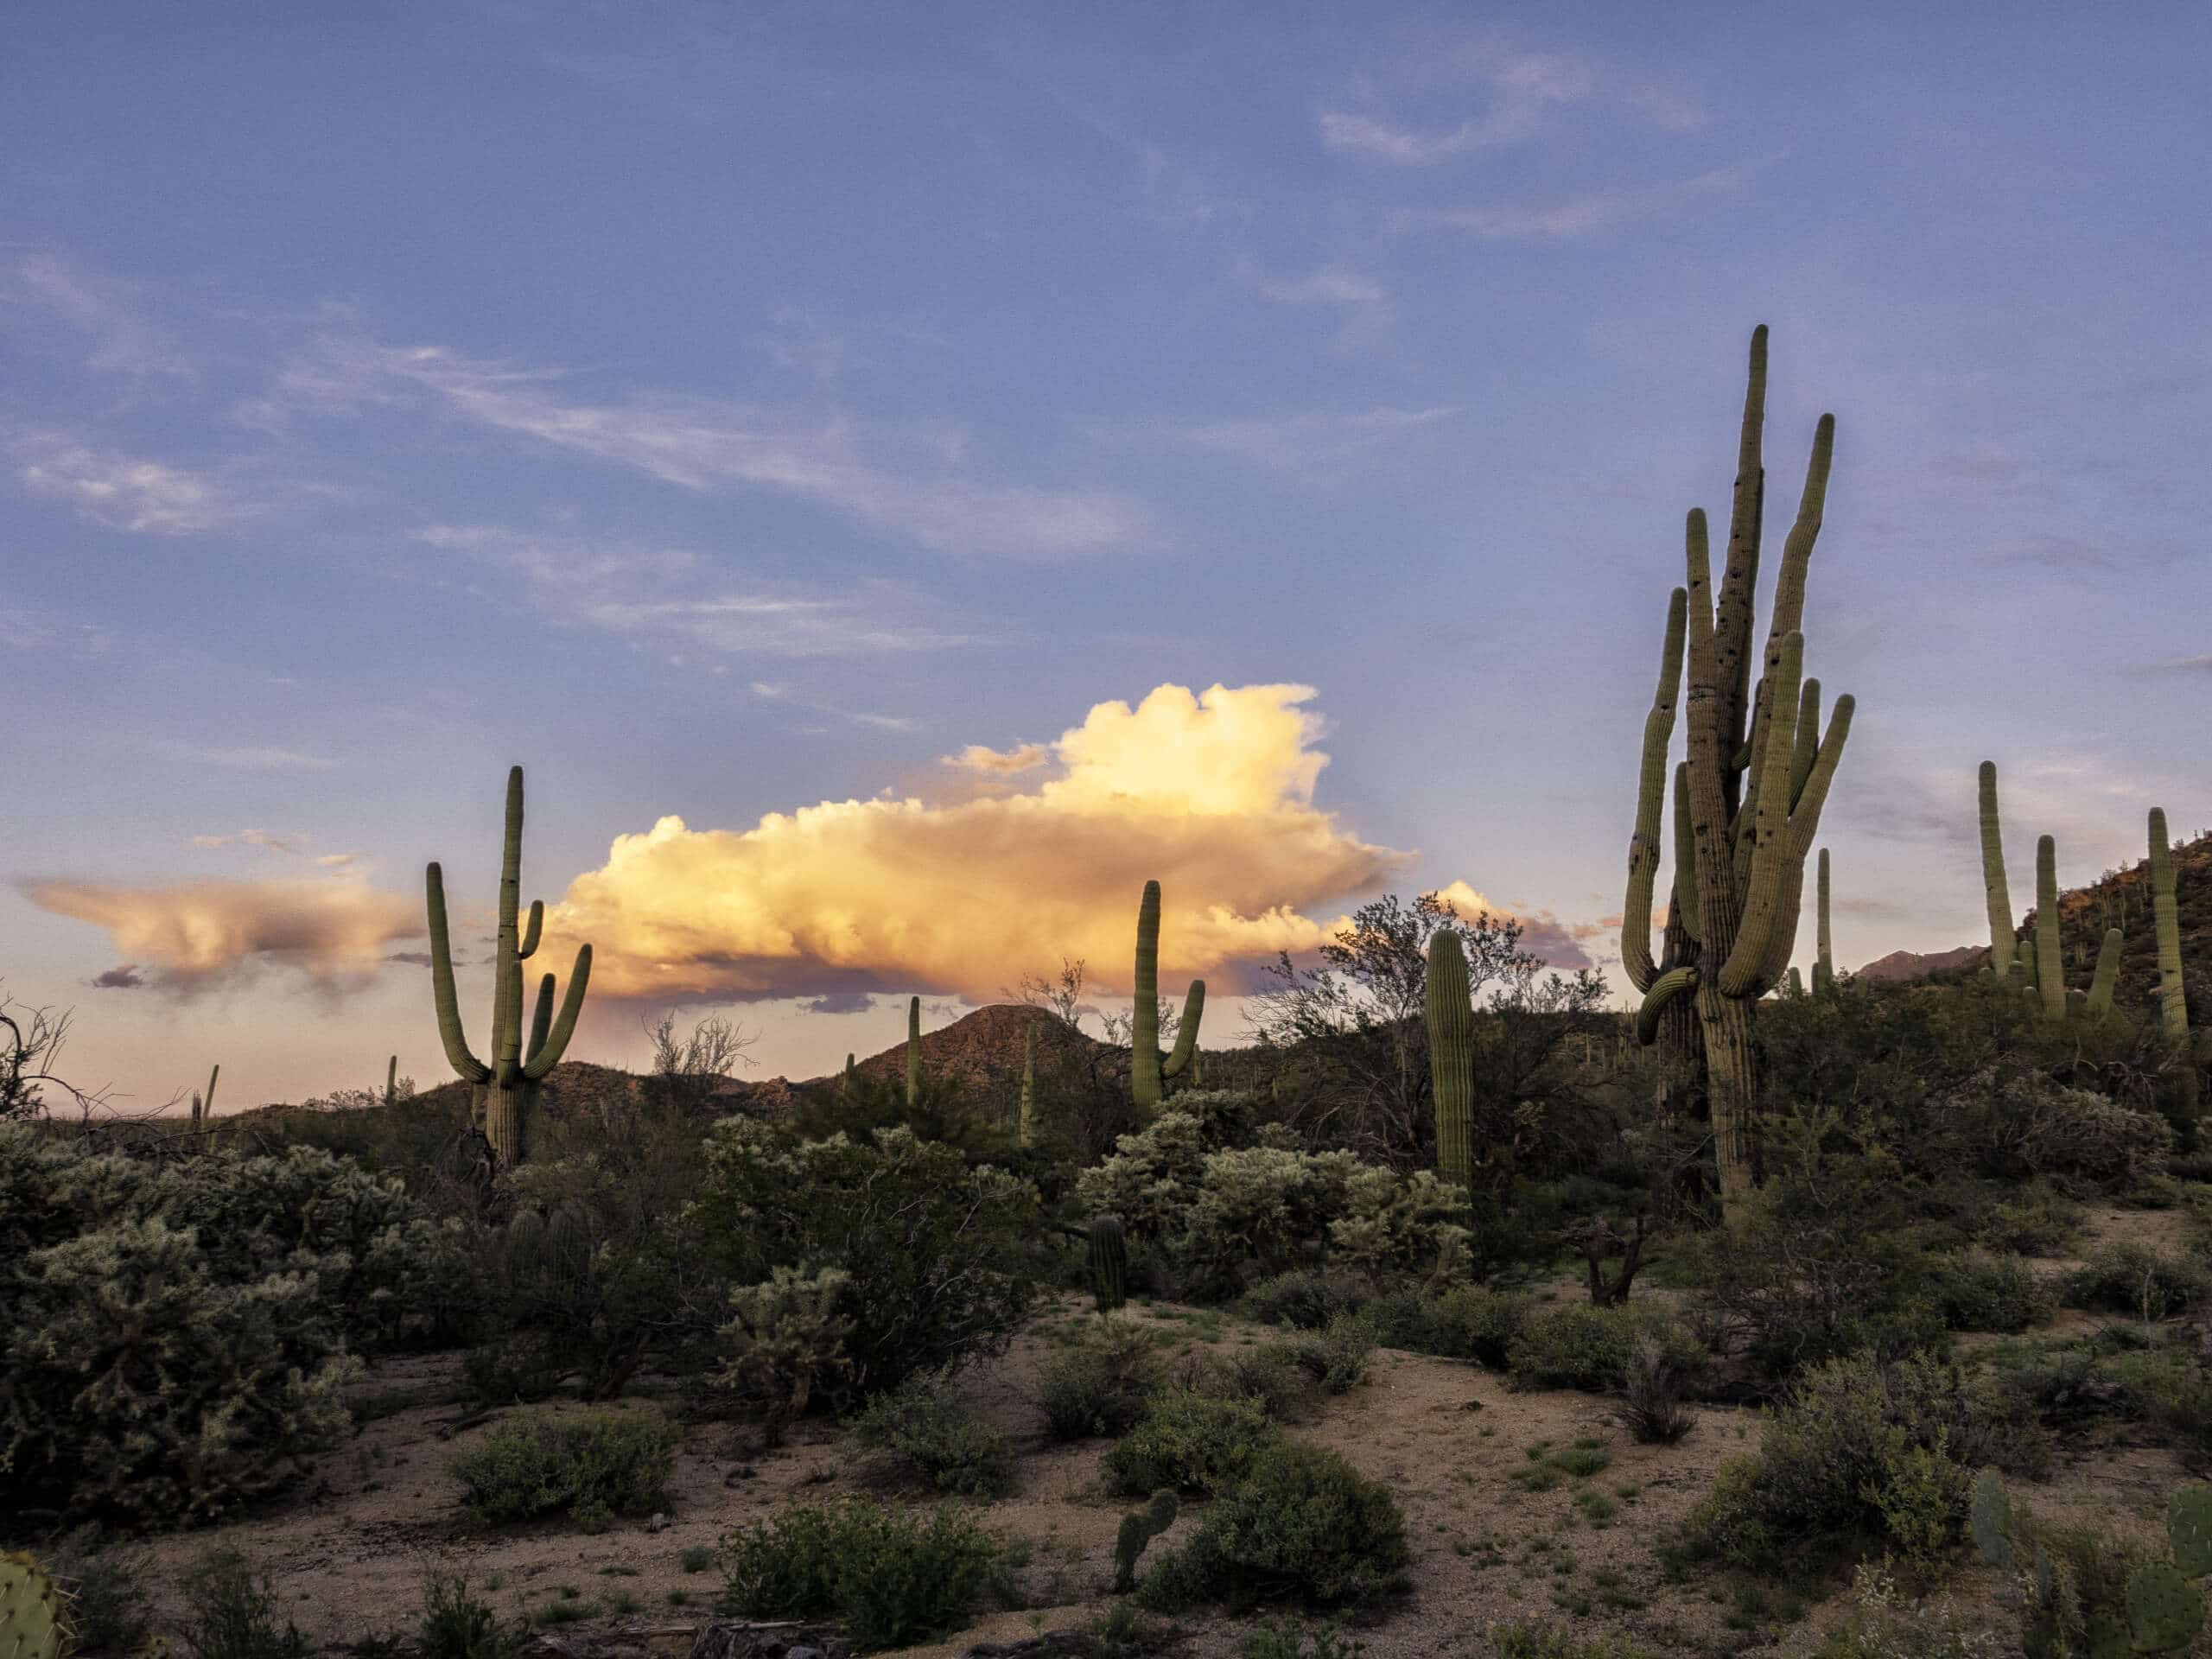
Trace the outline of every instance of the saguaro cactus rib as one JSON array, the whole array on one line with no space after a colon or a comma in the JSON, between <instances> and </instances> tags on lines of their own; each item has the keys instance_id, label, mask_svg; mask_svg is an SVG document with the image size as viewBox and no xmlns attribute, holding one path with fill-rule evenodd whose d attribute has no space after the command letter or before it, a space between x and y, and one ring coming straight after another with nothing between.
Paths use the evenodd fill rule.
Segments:
<instances>
[{"instance_id":1,"label":"saguaro cactus rib","mask_svg":"<svg viewBox=\"0 0 2212 1659\"><path fill-rule=\"evenodd\" d=\"M1980 833L1986 907L1991 935L1991 968L2000 977L2011 972L2015 939L2002 843L1996 769L1993 761L1983 760L1979 770Z\"/></svg>"},{"instance_id":2,"label":"saguaro cactus rib","mask_svg":"<svg viewBox=\"0 0 2212 1659\"><path fill-rule=\"evenodd\" d=\"M539 1085L562 1058L572 1036L588 986L593 950L588 944L580 946L565 995L554 1014L555 976L543 976L525 1048L522 1022L523 983L521 962L536 951L543 932L543 901L531 902L526 929L520 924L520 862L524 812L523 768L512 767L507 785L495 954L493 1023L490 1065L478 1058L468 1045L458 1011L442 868L435 861L426 867L426 900L431 945L434 1000L442 1046L457 1075L474 1090L477 1116L500 1162L510 1166L525 1160L529 1114Z\"/></svg>"},{"instance_id":3,"label":"saguaro cactus rib","mask_svg":"<svg viewBox=\"0 0 2212 1659\"><path fill-rule=\"evenodd\" d=\"M1161 904L1160 882L1149 880L1145 886L1141 902L1134 969L1131 1081L1133 1103L1142 1112L1159 1105L1164 1080L1180 1075L1195 1050L1206 989L1203 979L1193 979L1181 1009L1174 1048L1163 1058L1159 1048L1158 947Z\"/></svg>"},{"instance_id":4,"label":"saguaro cactus rib","mask_svg":"<svg viewBox=\"0 0 2212 1659\"><path fill-rule=\"evenodd\" d=\"M1660 970L1650 950L1650 931L1667 781L1667 761L1675 725L1678 690L1681 676L1687 600L1686 590L1677 588L1670 596L1658 686L1645 724L1640 762L1637 814L1628 854L1628 885L1622 927L1622 965L1634 988L1647 991Z\"/></svg>"}]
</instances>

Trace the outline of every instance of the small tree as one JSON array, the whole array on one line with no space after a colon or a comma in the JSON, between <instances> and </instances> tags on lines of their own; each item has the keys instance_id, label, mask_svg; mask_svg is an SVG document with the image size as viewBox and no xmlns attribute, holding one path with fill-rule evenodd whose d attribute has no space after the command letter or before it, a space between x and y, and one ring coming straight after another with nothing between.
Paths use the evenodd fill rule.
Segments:
<instances>
[{"instance_id":1,"label":"small tree","mask_svg":"<svg viewBox=\"0 0 2212 1659\"><path fill-rule=\"evenodd\" d=\"M652 1087L664 1103L695 1112L710 1111L715 1096L740 1065L753 1064L745 1052L758 1040L758 1033L747 1033L733 1021L714 1015L696 1023L688 1036L678 1037L675 1012L665 1012L658 1024L645 1027L653 1045Z\"/></svg>"}]
</instances>

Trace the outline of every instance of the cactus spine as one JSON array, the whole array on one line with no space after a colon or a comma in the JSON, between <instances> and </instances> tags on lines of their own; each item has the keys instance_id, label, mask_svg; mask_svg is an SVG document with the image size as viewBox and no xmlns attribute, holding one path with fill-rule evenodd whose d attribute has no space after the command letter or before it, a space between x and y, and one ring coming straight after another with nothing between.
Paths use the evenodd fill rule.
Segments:
<instances>
[{"instance_id":1,"label":"cactus spine","mask_svg":"<svg viewBox=\"0 0 2212 1659\"><path fill-rule=\"evenodd\" d=\"M2191 1046L2180 945L2175 871L2165 815L2162 808L2152 808L2148 816L2149 858L2159 979L2159 1007L2162 1027L2168 1039L2177 1046L2179 1067L2173 1090L2171 1115L2186 1138L2193 1139L2198 1102L2196 1058Z\"/></svg>"},{"instance_id":2,"label":"cactus spine","mask_svg":"<svg viewBox=\"0 0 2212 1659\"><path fill-rule=\"evenodd\" d=\"M1823 995L1832 993L1834 985L1830 922L1830 861L1828 850L1823 847L1818 854L1816 892L1816 957L1813 975L1814 993Z\"/></svg>"},{"instance_id":3,"label":"cactus spine","mask_svg":"<svg viewBox=\"0 0 2212 1659\"><path fill-rule=\"evenodd\" d=\"M1192 1059L1203 1014L1205 991L1204 979L1192 979L1182 1007L1173 1050L1163 1057L1159 1047L1158 946L1161 905L1160 887L1157 880L1147 881L1141 901L1135 963L1131 1079L1132 1099L1141 1114L1148 1114L1160 1103L1164 1081L1179 1075Z\"/></svg>"},{"instance_id":4,"label":"cactus spine","mask_svg":"<svg viewBox=\"0 0 2212 1659\"><path fill-rule=\"evenodd\" d=\"M1118 1529L1116 1549L1116 1571L1115 1586L1116 1593L1124 1593L1135 1588L1135 1567L1151 1541L1171 1528L1179 1514L1179 1500L1173 1490L1163 1490L1154 1493L1146 1509L1125 1516Z\"/></svg>"},{"instance_id":5,"label":"cactus spine","mask_svg":"<svg viewBox=\"0 0 2212 1659\"><path fill-rule=\"evenodd\" d=\"M1094 1217L1089 1225L1087 1263L1097 1312L1103 1313L1121 1309L1127 1301L1127 1255L1125 1228L1118 1216L1105 1214Z\"/></svg>"},{"instance_id":6,"label":"cactus spine","mask_svg":"<svg viewBox=\"0 0 2212 1659\"><path fill-rule=\"evenodd\" d=\"M1456 931L1446 926L1433 933L1428 943L1426 982L1426 1020L1429 1046L1439 1175L1443 1180L1470 1188L1472 1183L1472 1022L1469 977L1462 943Z\"/></svg>"},{"instance_id":7,"label":"cactus spine","mask_svg":"<svg viewBox=\"0 0 2212 1659\"><path fill-rule=\"evenodd\" d=\"M524 813L524 773L517 765L508 778L499 905L491 1063L479 1060L469 1048L458 1012L442 869L435 861L426 866L426 897L432 957L434 996L442 1042L454 1072L472 1087L474 1115L499 1164L509 1168L526 1160L530 1115L542 1082L564 1054L581 1011L589 978L592 946L580 946L557 1019L553 1012L556 976L549 973L541 979L526 1050L521 1019L524 962L536 951L544 918L542 900L531 903L525 932L519 925L519 871Z\"/></svg>"},{"instance_id":8,"label":"cactus spine","mask_svg":"<svg viewBox=\"0 0 2212 1659\"><path fill-rule=\"evenodd\" d=\"M55 1580L36 1560L26 1554L11 1551L0 1554L0 1659L60 1659L69 1644L68 1597Z\"/></svg>"},{"instance_id":9,"label":"cactus spine","mask_svg":"<svg viewBox=\"0 0 2212 1659\"><path fill-rule=\"evenodd\" d=\"M1017 1130L1017 1145L1026 1150L1033 1145L1034 1055L1034 1027L1033 1023L1024 1028L1024 1062L1020 1089Z\"/></svg>"},{"instance_id":10,"label":"cactus spine","mask_svg":"<svg viewBox=\"0 0 2212 1659\"><path fill-rule=\"evenodd\" d=\"M1752 335L1725 574L1715 594L1704 512L1693 509L1685 527L1688 754L1685 781L1694 879L1677 874L1677 899L1694 896L1695 915L1683 928L1699 947L1695 963L1652 964L1638 1031L1656 1033L1669 1001L1694 992L1724 1210L1736 1209L1752 1186L1754 1065L1751 1027L1756 1001L1783 981L1796 943L1806 862L1855 708L1850 696L1837 697L1825 737L1818 730L1820 690L1803 675L1806 573L1820 530L1834 443L1834 417L1823 415L1817 427L1796 517L1783 551L1761 678L1751 688L1751 664L1764 499L1763 433L1768 333L1763 325ZM1648 957L1649 906L1624 919L1624 956L1634 976ZM1646 830L1645 795L1656 803L1656 779L1639 796L1639 842L1631 843L1631 912L1642 883L1637 868L1657 829L1655 811ZM1663 686L1647 726L1646 777L1652 737L1668 726L1672 687ZM1671 597L1662 675L1674 664L1676 601ZM1637 930L1647 933L1644 950L1633 950Z\"/></svg>"},{"instance_id":11,"label":"cactus spine","mask_svg":"<svg viewBox=\"0 0 2212 1659\"><path fill-rule=\"evenodd\" d=\"M1991 934L1991 969L2000 977L2011 972L2015 946L2015 935L2004 859L1995 765L1985 760L1979 768L1979 796L1981 854L1987 913Z\"/></svg>"},{"instance_id":12,"label":"cactus spine","mask_svg":"<svg viewBox=\"0 0 2212 1659\"><path fill-rule=\"evenodd\" d=\"M2066 999L2058 910L2058 895L2054 836L2045 835L2038 837L2037 858L2037 906L2034 940L2035 974L2044 1015L2054 1020L2065 1018Z\"/></svg>"},{"instance_id":13,"label":"cactus spine","mask_svg":"<svg viewBox=\"0 0 2212 1659\"><path fill-rule=\"evenodd\" d=\"M904 1102L911 1112L918 1104L921 1092L923 1074L920 1040L920 1000L918 995L910 997Z\"/></svg>"}]
</instances>

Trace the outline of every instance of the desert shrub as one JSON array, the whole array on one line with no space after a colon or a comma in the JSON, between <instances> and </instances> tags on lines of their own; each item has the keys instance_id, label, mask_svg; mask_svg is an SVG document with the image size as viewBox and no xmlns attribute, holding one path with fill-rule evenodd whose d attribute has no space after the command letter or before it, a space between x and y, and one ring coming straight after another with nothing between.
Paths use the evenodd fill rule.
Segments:
<instances>
[{"instance_id":1,"label":"desert shrub","mask_svg":"<svg viewBox=\"0 0 2212 1659\"><path fill-rule=\"evenodd\" d=\"M77 1527L37 1552L41 1561L70 1594L69 1613L75 1653L132 1654L144 1647L153 1618L144 1584L152 1566L149 1553L103 1533L96 1523Z\"/></svg>"},{"instance_id":2,"label":"desert shrub","mask_svg":"<svg viewBox=\"0 0 2212 1659\"><path fill-rule=\"evenodd\" d=\"M1619 1388L1626 1379L1639 1340L1651 1327L1652 1322L1641 1308L1571 1303L1534 1310L1521 1323L1508 1348L1508 1372L1516 1388L1567 1388L1601 1391Z\"/></svg>"},{"instance_id":3,"label":"desert shrub","mask_svg":"<svg viewBox=\"0 0 2212 1659\"><path fill-rule=\"evenodd\" d=\"M1208 1510L1191 1539L1148 1573L1139 1592L1145 1603L1166 1610L1202 1599L1224 1599L1237 1605L1295 1596L1321 1605L1370 1602L1401 1586L1410 1559L1402 1516L1389 1489L1363 1478L1338 1455L1323 1447L1279 1440L1258 1457L1248 1476Z\"/></svg>"},{"instance_id":4,"label":"desert shrub","mask_svg":"<svg viewBox=\"0 0 2212 1659\"><path fill-rule=\"evenodd\" d=\"M921 1516L898 1508L855 1500L836 1505L801 1505L728 1535L721 1545L729 1602L736 1611L753 1617L799 1618L837 1616L863 1648L903 1646L959 1628L995 1579L1004 1552L982 1529L949 1505Z\"/></svg>"},{"instance_id":5,"label":"desert shrub","mask_svg":"<svg viewBox=\"0 0 2212 1659\"><path fill-rule=\"evenodd\" d=\"M1497 1370L1507 1367L1512 1343L1537 1305L1529 1295L1463 1285L1438 1295L1420 1292L1403 1292L1380 1299L1366 1310L1381 1344L1444 1357L1471 1359Z\"/></svg>"},{"instance_id":6,"label":"desert shrub","mask_svg":"<svg viewBox=\"0 0 2212 1659\"><path fill-rule=\"evenodd\" d=\"M1037 1287L1025 1249L1039 1208L1034 1188L992 1166L969 1168L957 1152L899 1129L886 1129L868 1145L839 1135L820 1142L798 1141L753 1120L739 1118L716 1125L704 1142L708 1173L688 1219L709 1242L730 1284L759 1285L782 1266L806 1274L833 1268L849 1275L836 1313L850 1324L843 1343L849 1365L831 1390L833 1403L894 1386L907 1376L1001 1350L1033 1304Z\"/></svg>"},{"instance_id":7,"label":"desert shrub","mask_svg":"<svg viewBox=\"0 0 2212 1659\"><path fill-rule=\"evenodd\" d=\"M1157 1240L1181 1235L1197 1199L1206 1155L1231 1144L1230 1120L1209 1119L1180 1108L1192 1097L1185 1094L1141 1131L1118 1138L1114 1154L1083 1173L1077 1183L1077 1202L1084 1212L1119 1214L1133 1234Z\"/></svg>"},{"instance_id":8,"label":"desert shrub","mask_svg":"<svg viewBox=\"0 0 2212 1659\"><path fill-rule=\"evenodd\" d=\"M2048 1446L2039 1429L2021 1422L2001 1389L1989 1382L1968 1382L1955 1368L1922 1356L1888 1364L1862 1357L1828 1363L1808 1373L1770 1419L1758 1452L1726 1465L1687 1523L1694 1547L1752 1571L1770 1569L1796 1550L1824 1548L1859 1539L1883 1541L1919 1561L1929 1561L1957 1535L1975 1470L1984 1465L2031 1471L2047 1461Z\"/></svg>"},{"instance_id":9,"label":"desert shrub","mask_svg":"<svg viewBox=\"0 0 2212 1659\"><path fill-rule=\"evenodd\" d=\"M433 1573L427 1579L416 1645L421 1659L516 1659L529 1635L525 1628L504 1623L493 1607L471 1593L466 1576Z\"/></svg>"},{"instance_id":10,"label":"desert shrub","mask_svg":"<svg viewBox=\"0 0 2212 1659\"><path fill-rule=\"evenodd\" d=\"M1224 1354L1205 1356L1204 1363L1186 1384L1192 1391L1217 1397L1255 1401L1271 1420L1280 1422L1296 1421L1306 1414L1317 1383L1294 1344L1279 1342L1235 1350Z\"/></svg>"},{"instance_id":11,"label":"desert shrub","mask_svg":"<svg viewBox=\"0 0 2212 1659\"><path fill-rule=\"evenodd\" d=\"M1238 1650L1238 1659L1355 1659L1365 1651L1365 1644L1328 1627L1307 1628L1291 1623L1269 1621L1249 1634Z\"/></svg>"},{"instance_id":12,"label":"desert shrub","mask_svg":"<svg viewBox=\"0 0 2212 1659\"><path fill-rule=\"evenodd\" d=\"M1319 1330L1338 1313L1355 1311L1369 1300L1358 1281L1347 1275L1312 1268L1290 1270L1260 1280L1244 1293L1243 1306L1252 1317L1269 1325L1287 1325L1301 1330Z\"/></svg>"},{"instance_id":13,"label":"desert shrub","mask_svg":"<svg viewBox=\"0 0 2212 1659\"><path fill-rule=\"evenodd\" d=\"M277 1628L278 1597L266 1578L256 1579L244 1557L232 1551L219 1551L204 1558L186 1574L182 1592L189 1611L179 1636L192 1659L307 1659L315 1649L289 1619L281 1630Z\"/></svg>"},{"instance_id":14,"label":"desert shrub","mask_svg":"<svg viewBox=\"0 0 2212 1659\"><path fill-rule=\"evenodd\" d=\"M2198 1455L2212 1451L2212 1376L2200 1357L2167 1349L2113 1354L2094 1362L2095 1382L2119 1395L2116 1402L2127 1415L2152 1426Z\"/></svg>"},{"instance_id":15,"label":"desert shrub","mask_svg":"<svg viewBox=\"0 0 2212 1659\"><path fill-rule=\"evenodd\" d=\"M1177 1391L1154 1399L1135 1427L1108 1452L1103 1468L1116 1492L1141 1497L1165 1487L1188 1494L1216 1493L1246 1475L1262 1451L1276 1439L1276 1431L1262 1406L1253 1400L1218 1398Z\"/></svg>"},{"instance_id":16,"label":"desert shrub","mask_svg":"<svg viewBox=\"0 0 2212 1659\"><path fill-rule=\"evenodd\" d=\"M1843 1623L1831 1629L1810 1659L2005 1659L2020 1649L1989 1625L1980 1611L1963 1608L1948 1593L1917 1601L1902 1593L1889 1567L1864 1562L1853 1570L1853 1608Z\"/></svg>"},{"instance_id":17,"label":"desert shrub","mask_svg":"<svg viewBox=\"0 0 2212 1659\"><path fill-rule=\"evenodd\" d=\"M1124 1434L1142 1415L1147 1403L1164 1386L1164 1372L1152 1337L1129 1320L1102 1319L1075 1343L1058 1351L1046 1363L1041 1377L1040 1400L1050 1433L1059 1440Z\"/></svg>"},{"instance_id":18,"label":"desert shrub","mask_svg":"<svg viewBox=\"0 0 2212 1659\"><path fill-rule=\"evenodd\" d=\"M236 1284L219 1280L193 1234L154 1219L111 1224L35 1251L3 1275L7 1388L0 1390L0 1494L76 1514L188 1522L210 1519L289 1478L307 1456L334 1443L349 1424L341 1390L355 1373L316 1275L288 1273Z\"/></svg>"},{"instance_id":19,"label":"desert shrub","mask_svg":"<svg viewBox=\"0 0 2212 1659\"><path fill-rule=\"evenodd\" d=\"M1496 1659L1655 1659L1650 1649L1631 1645L1616 1635L1587 1637L1552 1625L1516 1624L1493 1628L1490 1637Z\"/></svg>"},{"instance_id":20,"label":"desert shrub","mask_svg":"<svg viewBox=\"0 0 2212 1659\"><path fill-rule=\"evenodd\" d=\"M450 1459L448 1469L462 1484L471 1510L480 1521L498 1522L561 1513L587 1529L602 1529L613 1516L647 1513L662 1502L673 1467L678 1430L658 1418L625 1412L590 1412L576 1414L534 1414L495 1424L479 1446Z\"/></svg>"},{"instance_id":21,"label":"desert shrub","mask_svg":"<svg viewBox=\"0 0 2212 1659\"><path fill-rule=\"evenodd\" d=\"M2066 1254L2079 1236L2081 1206L2046 1184L2037 1183L1990 1207L1976 1230L1976 1241L1993 1252L2045 1258Z\"/></svg>"},{"instance_id":22,"label":"desert shrub","mask_svg":"<svg viewBox=\"0 0 2212 1659\"><path fill-rule=\"evenodd\" d=\"M1408 1177L1375 1166L1363 1166L1352 1174L1343 1191L1342 1212L1328 1224L1333 1258L1362 1270L1377 1281L1398 1275L1445 1276L1466 1259L1469 1230L1463 1224L1470 1204L1465 1190L1440 1180L1431 1170L1417 1170Z\"/></svg>"},{"instance_id":23,"label":"desert shrub","mask_svg":"<svg viewBox=\"0 0 2212 1659\"><path fill-rule=\"evenodd\" d=\"M760 1414L769 1444L779 1443L789 1421L804 1414L816 1393L835 1391L851 1367L845 1345L851 1321L840 1309L849 1295L850 1274L833 1267L806 1274L779 1264L764 1283L733 1287L728 1295L732 1319L721 1331L725 1362L713 1381Z\"/></svg>"},{"instance_id":24,"label":"desert shrub","mask_svg":"<svg viewBox=\"0 0 2212 1659\"><path fill-rule=\"evenodd\" d=\"M1179 1262L1201 1285L1234 1287L1244 1270L1264 1274L1285 1271L1307 1255L1345 1209L1350 1185L1361 1166L1349 1152L1313 1154L1260 1146L1212 1152L1203 1160L1196 1199L1185 1217L1179 1253Z\"/></svg>"},{"instance_id":25,"label":"desert shrub","mask_svg":"<svg viewBox=\"0 0 2212 1659\"><path fill-rule=\"evenodd\" d=\"M2010 1071L1976 1077L1953 1092L1947 1103L1950 1131L1969 1142L1985 1174L2006 1180L2056 1179L2083 1189L2120 1191L2163 1175L2174 1145L2173 1131L2163 1119L2088 1090L2069 1086L2039 1072Z\"/></svg>"},{"instance_id":26,"label":"desert shrub","mask_svg":"<svg viewBox=\"0 0 2212 1659\"><path fill-rule=\"evenodd\" d=\"M2155 1321L2177 1315L2212 1291L2212 1274L2197 1260L2165 1256L2138 1242L2123 1241L2096 1250L2082 1268L2064 1276L2060 1293L2069 1306L2121 1313Z\"/></svg>"},{"instance_id":27,"label":"desert shrub","mask_svg":"<svg viewBox=\"0 0 2212 1659\"><path fill-rule=\"evenodd\" d=\"M1681 1347L1646 1334L1637 1340L1630 1357L1621 1386L1618 1414L1634 1440L1642 1444L1675 1444L1689 1435L1696 1422L1685 1397L1695 1370Z\"/></svg>"},{"instance_id":28,"label":"desert shrub","mask_svg":"<svg viewBox=\"0 0 2212 1659\"><path fill-rule=\"evenodd\" d=\"M2018 1259L1956 1255L1936 1258L1928 1264L1928 1294L1941 1312L1947 1327L1958 1331L2015 1332L2047 1321L2056 1311L2056 1299L2046 1283Z\"/></svg>"},{"instance_id":29,"label":"desert shrub","mask_svg":"<svg viewBox=\"0 0 2212 1659\"><path fill-rule=\"evenodd\" d=\"M854 1421L853 1431L862 1445L893 1454L938 1492L979 1498L1002 1497L1013 1490L1015 1480L1014 1456L1006 1435L980 1419L954 1388L949 1373L919 1373L874 1396Z\"/></svg>"},{"instance_id":30,"label":"desert shrub","mask_svg":"<svg viewBox=\"0 0 2212 1659\"><path fill-rule=\"evenodd\" d=\"M1375 1343L1375 1329L1362 1313L1337 1314L1322 1331L1304 1333L1282 1344L1325 1393L1344 1395L1365 1377Z\"/></svg>"}]
</instances>

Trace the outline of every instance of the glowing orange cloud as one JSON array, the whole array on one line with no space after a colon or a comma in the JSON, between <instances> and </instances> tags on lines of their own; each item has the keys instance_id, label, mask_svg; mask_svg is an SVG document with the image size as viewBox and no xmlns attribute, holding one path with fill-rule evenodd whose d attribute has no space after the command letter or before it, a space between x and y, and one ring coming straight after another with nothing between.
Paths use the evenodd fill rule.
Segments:
<instances>
[{"instance_id":1,"label":"glowing orange cloud","mask_svg":"<svg viewBox=\"0 0 2212 1659\"><path fill-rule=\"evenodd\" d=\"M1307 686L1160 687L1137 705L1107 702L1046 748L1053 771L1020 791L946 804L913 798L835 801L764 817L750 830L693 830L673 816L614 842L603 868L577 877L548 918L552 931L594 944L594 990L620 995L796 996L833 986L928 988L990 999L1023 974L1056 969L1063 957L1085 958L1103 990L1127 992L1138 899L1146 879L1160 879L1167 903L1161 941L1162 974L1184 977L1318 946L1331 929L1302 913L1305 906L1379 887L1408 856L1361 842L1312 803L1324 755ZM999 769L971 749L960 759L969 769Z\"/></svg>"},{"instance_id":2,"label":"glowing orange cloud","mask_svg":"<svg viewBox=\"0 0 2212 1659\"><path fill-rule=\"evenodd\" d=\"M260 963L296 967L327 987L365 979L375 972L389 943L425 931L420 906L397 894L380 893L354 883L284 881L260 882L205 881L161 887L134 887L51 880L28 886L27 896L43 909L108 928L118 952L134 966L152 965L153 982L177 989L204 988L242 967Z\"/></svg>"}]
</instances>

